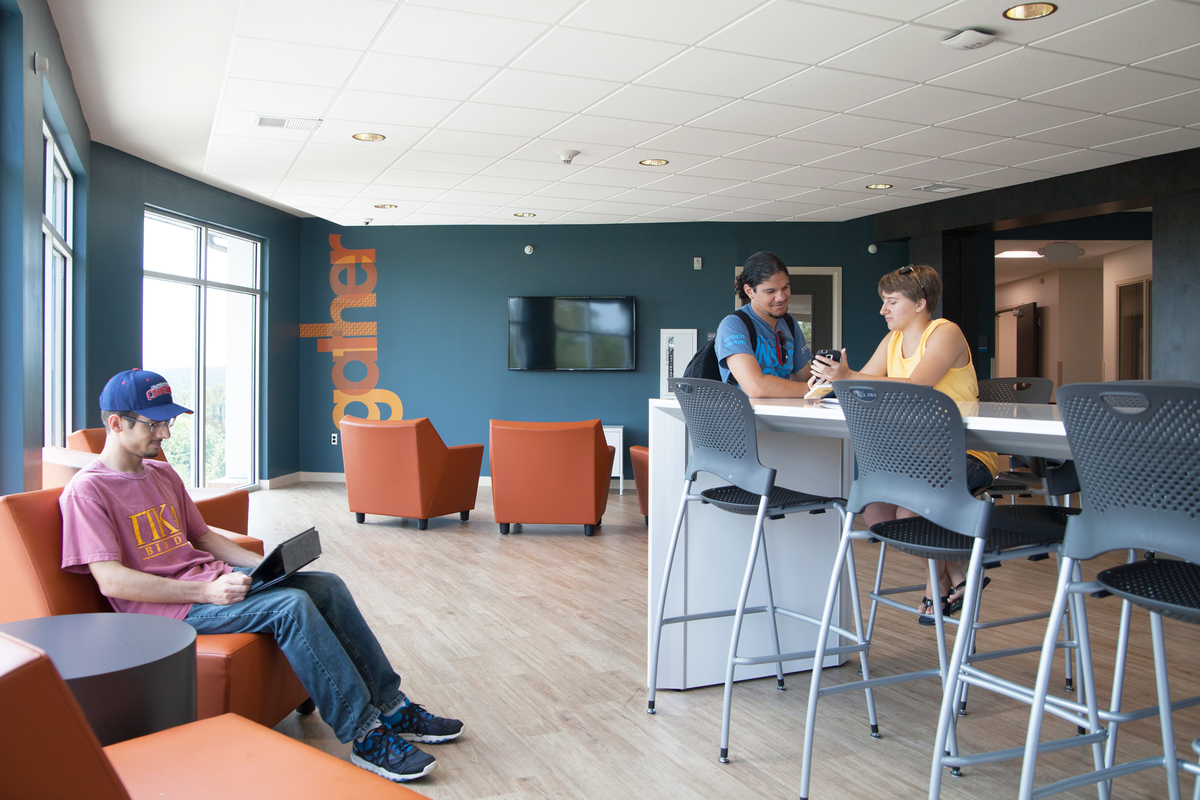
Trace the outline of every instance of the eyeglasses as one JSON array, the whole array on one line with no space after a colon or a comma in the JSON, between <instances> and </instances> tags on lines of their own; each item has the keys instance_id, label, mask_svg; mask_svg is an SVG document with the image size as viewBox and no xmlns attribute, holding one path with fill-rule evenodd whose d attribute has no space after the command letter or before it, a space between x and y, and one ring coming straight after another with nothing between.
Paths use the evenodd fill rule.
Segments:
<instances>
[{"instance_id":1,"label":"eyeglasses","mask_svg":"<svg viewBox=\"0 0 1200 800\"><path fill-rule=\"evenodd\" d=\"M780 331L776 331L777 362L782 366L786 364L787 360L787 352L784 340Z\"/></svg>"},{"instance_id":2,"label":"eyeglasses","mask_svg":"<svg viewBox=\"0 0 1200 800\"><path fill-rule=\"evenodd\" d=\"M170 429L176 420L173 418L168 420L149 422L133 417L117 414L122 418L130 421L134 423L140 423L145 425L154 430L162 431Z\"/></svg>"},{"instance_id":3,"label":"eyeglasses","mask_svg":"<svg viewBox=\"0 0 1200 800\"><path fill-rule=\"evenodd\" d=\"M913 265L907 265L896 270L898 274L903 275L912 274L914 278L918 283L921 289L922 295L927 296L922 282L915 272Z\"/></svg>"}]
</instances>

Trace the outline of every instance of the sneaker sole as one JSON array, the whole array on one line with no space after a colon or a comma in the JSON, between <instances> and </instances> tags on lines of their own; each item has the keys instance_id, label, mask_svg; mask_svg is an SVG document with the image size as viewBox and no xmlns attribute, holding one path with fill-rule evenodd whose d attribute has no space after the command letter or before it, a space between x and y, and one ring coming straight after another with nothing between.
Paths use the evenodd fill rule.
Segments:
<instances>
[{"instance_id":1,"label":"sneaker sole","mask_svg":"<svg viewBox=\"0 0 1200 800\"><path fill-rule=\"evenodd\" d=\"M402 775L394 773L367 761L356 754L351 753L351 763L361 768L371 772L393 782L406 782L426 776L437 766L436 760L430 762L421 772Z\"/></svg>"},{"instance_id":2,"label":"sneaker sole","mask_svg":"<svg viewBox=\"0 0 1200 800\"><path fill-rule=\"evenodd\" d=\"M452 734L438 736L425 734L405 733L397 732L394 734L407 741L417 743L434 744L443 743L454 739L461 735L463 728Z\"/></svg>"}]
</instances>

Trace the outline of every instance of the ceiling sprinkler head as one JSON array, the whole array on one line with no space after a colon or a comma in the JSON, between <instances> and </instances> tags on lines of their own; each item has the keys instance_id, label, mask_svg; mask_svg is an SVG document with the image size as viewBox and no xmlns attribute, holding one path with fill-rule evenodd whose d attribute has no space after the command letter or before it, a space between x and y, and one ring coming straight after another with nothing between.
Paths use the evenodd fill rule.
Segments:
<instances>
[{"instance_id":1,"label":"ceiling sprinkler head","mask_svg":"<svg viewBox=\"0 0 1200 800\"><path fill-rule=\"evenodd\" d=\"M574 157L580 154L580 151L574 150L560 150L556 152L562 163L567 165L571 164Z\"/></svg>"}]
</instances>

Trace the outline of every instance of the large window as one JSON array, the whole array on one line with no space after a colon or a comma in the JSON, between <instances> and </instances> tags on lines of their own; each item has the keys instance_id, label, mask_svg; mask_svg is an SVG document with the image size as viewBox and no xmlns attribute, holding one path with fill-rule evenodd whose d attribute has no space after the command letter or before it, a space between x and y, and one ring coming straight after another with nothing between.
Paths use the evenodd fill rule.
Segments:
<instances>
[{"instance_id":1,"label":"large window","mask_svg":"<svg viewBox=\"0 0 1200 800\"><path fill-rule=\"evenodd\" d=\"M256 482L257 393L260 287L260 243L245 236L149 210L144 218L143 367L164 374L172 388L175 402L195 410L195 415L180 415L163 450L187 486L230 489Z\"/></svg>"},{"instance_id":2,"label":"large window","mask_svg":"<svg viewBox=\"0 0 1200 800\"><path fill-rule=\"evenodd\" d=\"M70 377L71 371L70 351L71 329L72 221L74 180L49 127L43 123L44 189L43 224L44 306L43 354L45 379L44 390L44 444L63 446L70 423L68 404L71 393Z\"/></svg>"}]
</instances>

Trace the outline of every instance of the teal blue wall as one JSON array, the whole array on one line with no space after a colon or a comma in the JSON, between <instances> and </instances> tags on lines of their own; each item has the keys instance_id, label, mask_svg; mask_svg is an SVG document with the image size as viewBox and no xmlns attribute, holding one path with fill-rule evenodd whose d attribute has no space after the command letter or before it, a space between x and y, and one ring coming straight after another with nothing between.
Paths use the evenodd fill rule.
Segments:
<instances>
[{"instance_id":1,"label":"teal blue wall","mask_svg":"<svg viewBox=\"0 0 1200 800\"><path fill-rule=\"evenodd\" d=\"M489 418L552 421L599 418L606 424L624 424L626 446L647 443L648 398L657 396L659 328L697 328L701 342L732 309L734 267L756 250L774 250L789 266L841 266L843 270L843 335L852 365L864 363L887 330L878 313L877 281L882 274L906 263L907 244L881 245L877 255L866 250L874 240L873 217L842 223L671 223L610 226L477 226L346 228L313 218L302 222L301 323L329 323L331 303L329 234L341 234L344 248L376 250L377 307L351 309L342 316L347 321L377 321L379 385L402 399L404 418L429 417L447 444L487 443ZM511 295L634 295L637 299L637 370L630 372L510 372L507 368L507 297ZM316 338L300 341L300 469L315 472L342 472L341 449L332 445L332 355L318 351ZM345 376L352 381L367 376L362 364L351 364ZM366 416L363 404L351 404L347 413ZM692 269L695 256L703 257L703 270ZM528 243L536 249L531 256L523 252Z\"/></svg>"}]
</instances>

